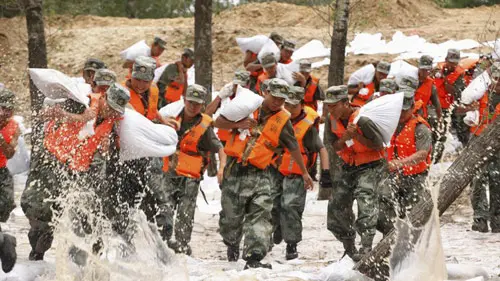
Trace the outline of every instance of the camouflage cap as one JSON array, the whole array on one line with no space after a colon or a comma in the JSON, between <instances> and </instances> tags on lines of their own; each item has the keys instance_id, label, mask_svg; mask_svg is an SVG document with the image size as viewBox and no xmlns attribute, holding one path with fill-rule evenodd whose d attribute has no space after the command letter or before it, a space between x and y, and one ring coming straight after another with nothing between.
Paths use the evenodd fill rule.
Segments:
<instances>
[{"instance_id":1,"label":"camouflage cap","mask_svg":"<svg viewBox=\"0 0 500 281\"><path fill-rule=\"evenodd\" d=\"M132 70L132 78L145 81L152 81L154 77L154 72L156 68L156 62L153 58L144 56L140 56L138 57L137 57L134 63Z\"/></svg>"},{"instance_id":2,"label":"camouflage cap","mask_svg":"<svg viewBox=\"0 0 500 281\"><path fill-rule=\"evenodd\" d=\"M410 76L403 76L400 81L399 88L402 89L410 89L414 91L419 88L418 87L419 83L418 79L415 78Z\"/></svg>"},{"instance_id":3,"label":"camouflage cap","mask_svg":"<svg viewBox=\"0 0 500 281\"><path fill-rule=\"evenodd\" d=\"M104 62L98 59L94 58L90 58L88 59L87 59L84 65L84 70L90 70L95 71L99 69L107 68Z\"/></svg>"},{"instance_id":4,"label":"camouflage cap","mask_svg":"<svg viewBox=\"0 0 500 281\"><path fill-rule=\"evenodd\" d=\"M112 84L116 82L116 74L112 71L108 69L100 69L95 72L94 79L94 83L99 86L104 85L111 86Z\"/></svg>"},{"instance_id":5,"label":"camouflage cap","mask_svg":"<svg viewBox=\"0 0 500 281\"><path fill-rule=\"evenodd\" d=\"M282 47L283 48L287 50L294 51L295 51L296 43L288 40L284 40Z\"/></svg>"},{"instance_id":6,"label":"camouflage cap","mask_svg":"<svg viewBox=\"0 0 500 281\"><path fill-rule=\"evenodd\" d=\"M276 64L276 59L274 54L270 52L263 54L263 55L261 59L261 64L263 68L268 68Z\"/></svg>"},{"instance_id":7,"label":"camouflage cap","mask_svg":"<svg viewBox=\"0 0 500 281\"><path fill-rule=\"evenodd\" d=\"M5 88L0 89L0 107L9 109L13 109L15 105L15 99L16 97L14 93L8 89L4 87Z\"/></svg>"},{"instance_id":8,"label":"camouflage cap","mask_svg":"<svg viewBox=\"0 0 500 281\"><path fill-rule=\"evenodd\" d=\"M283 44L283 37L276 32L272 31L269 37L272 40L279 46Z\"/></svg>"},{"instance_id":9,"label":"camouflage cap","mask_svg":"<svg viewBox=\"0 0 500 281\"><path fill-rule=\"evenodd\" d=\"M234 75L233 82L233 84L237 84L243 86L247 85L249 81L250 77L250 72L245 70L237 70Z\"/></svg>"},{"instance_id":10,"label":"camouflage cap","mask_svg":"<svg viewBox=\"0 0 500 281\"><path fill-rule=\"evenodd\" d=\"M206 88L202 86L197 84L189 85L186 91L186 95L185 99L196 103L201 104L205 103L205 100L208 94Z\"/></svg>"},{"instance_id":11,"label":"camouflage cap","mask_svg":"<svg viewBox=\"0 0 500 281\"><path fill-rule=\"evenodd\" d=\"M339 85L341 86L332 86L327 89L325 95L325 99L322 103L330 104L334 104L342 100L347 99L348 99L348 90L347 86L343 85Z\"/></svg>"},{"instance_id":12,"label":"camouflage cap","mask_svg":"<svg viewBox=\"0 0 500 281\"><path fill-rule=\"evenodd\" d=\"M429 70L432 69L433 61L433 57L432 57L428 55L424 55L419 58L418 68L421 69L425 69Z\"/></svg>"},{"instance_id":13,"label":"camouflage cap","mask_svg":"<svg viewBox=\"0 0 500 281\"><path fill-rule=\"evenodd\" d=\"M500 62L497 61L492 64L490 68L491 73L491 77L495 80L496 80L500 79Z\"/></svg>"},{"instance_id":14,"label":"camouflage cap","mask_svg":"<svg viewBox=\"0 0 500 281\"><path fill-rule=\"evenodd\" d=\"M155 36L154 39L154 44L159 45L161 48L166 49L166 45L167 45L166 41L158 36Z\"/></svg>"},{"instance_id":15,"label":"camouflage cap","mask_svg":"<svg viewBox=\"0 0 500 281\"><path fill-rule=\"evenodd\" d=\"M380 82L379 91L391 94L393 94L398 90L398 86L395 80L385 78L387 79L382 79Z\"/></svg>"},{"instance_id":16,"label":"camouflage cap","mask_svg":"<svg viewBox=\"0 0 500 281\"><path fill-rule=\"evenodd\" d=\"M263 81L260 87L261 91L263 92L268 90L269 84L269 83L271 79L267 79Z\"/></svg>"},{"instance_id":17,"label":"camouflage cap","mask_svg":"<svg viewBox=\"0 0 500 281\"><path fill-rule=\"evenodd\" d=\"M129 103L130 99L130 93L128 89L121 85L117 83L113 83L110 87L106 92L107 102L108 105L116 111L121 113L123 114L125 110L126 105Z\"/></svg>"},{"instance_id":18,"label":"camouflage cap","mask_svg":"<svg viewBox=\"0 0 500 281\"><path fill-rule=\"evenodd\" d=\"M304 98L305 91L303 87L295 86L290 86L289 88L289 92L285 102L290 104L295 105L299 104Z\"/></svg>"},{"instance_id":19,"label":"camouflage cap","mask_svg":"<svg viewBox=\"0 0 500 281\"><path fill-rule=\"evenodd\" d=\"M391 64L387 62L383 61L381 61L377 64L376 71L379 72L386 74L389 74L391 66Z\"/></svg>"},{"instance_id":20,"label":"camouflage cap","mask_svg":"<svg viewBox=\"0 0 500 281\"><path fill-rule=\"evenodd\" d=\"M272 78L274 79L270 79L268 86L268 90L271 95L275 97L287 99L289 91L289 87L286 81L282 79L278 78Z\"/></svg>"},{"instance_id":21,"label":"camouflage cap","mask_svg":"<svg viewBox=\"0 0 500 281\"><path fill-rule=\"evenodd\" d=\"M445 59L448 62L455 63L459 63L460 59L460 51L457 49L450 49L447 51L447 55Z\"/></svg>"},{"instance_id":22,"label":"camouflage cap","mask_svg":"<svg viewBox=\"0 0 500 281\"><path fill-rule=\"evenodd\" d=\"M299 71L301 72L310 73L312 68L312 63L310 61L306 60L301 60L299 63Z\"/></svg>"},{"instance_id":23,"label":"camouflage cap","mask_svg":"<svg viewBox=\"0 0 500 281\"><path fill-rule=\"evenodd\" d=\"M194 60L195 54L194 56L194 51L190 48L185 48L183 51L182 55L187 57L192 60Z\"/></svg>"},{"instance_id":24,"label":"camouflage cap","mask_svg":"<svg viewBox=\"0 0 500 281\"><path fill-rule=\"evenodd\" d=\"M411 109L415 102L414 97L415 94L414 91L409 90L405 90L403 91L404 95L402 110L407 110Z\"/></svg>"}]
</instances>

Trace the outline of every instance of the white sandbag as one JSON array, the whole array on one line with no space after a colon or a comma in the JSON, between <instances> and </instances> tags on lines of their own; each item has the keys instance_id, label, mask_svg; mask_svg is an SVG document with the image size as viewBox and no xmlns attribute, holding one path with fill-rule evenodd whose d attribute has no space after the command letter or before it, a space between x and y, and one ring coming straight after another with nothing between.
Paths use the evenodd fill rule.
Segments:
<instances>
[{"instance_id":1,"label":"white sandbag","mask_svg":"<svg viewBox=\"0 0 500 281\"><path fill-rule=\"evenodd\" d=\"M297 81L293 78L293 72L299 72L299 63L296 61L292 61L292 62L288 64L284 64L278 63L277 68L277 72L276 77L285 80L290 86L294 85Z\"/></svg>"},{"instance_id":2,"label":"white sandbag","mask_svg":"<svg viewBox=\"0 0 500 281\"><path fill-rule=\"evenodd\" d=\"M258 53L258 59L260 63L264 54L269 53L273 53L275 57L276 61L279 61L281 56L279 47L277 46L273 40L269 39L268 39L262 47L260 51Z\"/></svg>"},{"instance_id":3,"label":"white sandbag","mask_svg":"<svg viewBox=\"0 0 500 281\"><path fill-rule=\"evenodd\" d=\"M315 39L310 41L298 49L293 52L292 58L294 61L296 60L314 58L329 57L330 55L330 48L326 48L321 41Z\"/></svg>"},{"instance_id":4,"label":"white sandbag","mask_svg":"<svg viewBox=\"0 0 500 281\"><path fill-rule=\"evenodd\" d=\"M469 126L475 126L479 125L479 119L480 115L478 110L474 110L476 111L471 111L467 112L465 118L464 116L463 122Z\"/></svg>"},{"instance_id":5,"label":"white sandbag","mask_svg":"<svg viewBox=\"0 0 500 281\"><path fill-rule=\"evenodd\" d=\"M59 99L70 98L88 107L89 99L88 95L92 92L90 85L83 83L79 83L65 74L53 69L30 68L29 73L32 80L38 89L47 97L51 99Z\"/></svg>"},{"instance_id":6,"label":"white sandbag","mask_svg":"<svg viewBox=\"0 0 500 281\"><path fill-rule=\"evenodd\" d=\"M474 79L472 81L461 93L461 102L465 104L470 104L475 101L481 99L488 89L491 84L491 80L488 72L484 71L483 73Z\"/></svg>"},{"instance_id":7,"label":"white sandbag","mask_svg":"<svg viewBox=\"0 0 500 281\"><path fill-rule=\"evenodd\" d=\"M389 146L392 136L397 128L402 108L404 96L404 93L400 92L395 94L382 96L368 103L361 108L358 115L354 120L355 125L357 123L360 117L366 117L373 121L383 138L384 144L387 148Z\"/></svg>"},{"instance_id":8,"label":"white sandbag","mask_svg":"<svg viewBox=\"0 0 500 281\"><path fill-rule=\"evenodd\" d=\"M181 98L181 99L175 102L169 104L161 108L159 111L160 116L164 117L165 118L170 117L175 118L181 113L184 108L184 101L182 97Z\"/></svg>"},{"instance_id":9,"label":"white sandbag","mask_svg":"<svg viewBox=\"0 0 500 281\"><path fill-rule=\"evenodd\" d=\"M14 174L19 174L25 172L29 170L30 160L30 152L26 145L24 138L24 135L28 133L28 131L23 124L24 118L20 116L13 116L14 120L18 123L21 134L18 139L15 155L7 161L7 167L11 174L16 175Z\"/></svg>"},{"instance_id":10,"label":"white sandbag","mask_svg":"<svg viewBox=\"0 0 500 281\"><path fill-rule=\"evenodd\" d=\"M154 74L153 83L155 83L156 84L166 68L169 64L165 64L155 69Z\"/></svg>"},{"instance_id":11,"label":"white sandbag","mask_svg":"<svg viewBox=\"0 0 500 281\"><path fill-rule=\"evenodd\" d=\"M368 64L357 70L349 76L348 85L357 85L361 82L366 85L371 83L373 80L375 73L375 68L372 64Z\"/></svg>"},{"instance_id":12,"label":"white sandbag","mask_svg":"<svg viewBox=\"0 0 500 281\"><path fill-rule=\"evenodd\" d=\"M176 151L176 147L178 140L177 132L172 128L168 126L160 124L155 124L142 115L131 109L125 109L124 119L120 123L119 127L120 147L120 160L123 161L148 157L164 157L172 155Z\"/></svg>"},{"instance_id":13,"label":"white sandbag","mask_svg":"<svg viewBox=\"0 0 500 281\"><path fill-rule=\"evenodd\" d=\"M396 60L398 61L391 63L390 73L389 71L388 77L395 78L396 83L400 85L401 79L402 77L407 76L412 77L418 80L418 68L410 64L403 60Z\"/></svg>"},{"instance_id":14,"label":"white sandbag","mask_svg":"<svg viewBox=\"0 0 500 281\"><path fill-rule=\"evenodd\" d=\"M256 36L245 38L236 38L236 42L244 54L248 50L254 53L259 53L261 49L264 45L269 39L267 36L263 35L256 35Z\"/></svg>"},{"instance_id":15,"label":"white sandbag","mask_svg":"<svg viewBox=\"0 0 500 281\"><path fill-rule=\"evenodd\" d=\"M140 56L149 56L151 55L151 51L150 47L146 44L145 40L141 40L128 48L120 52L120 55L123 60L135 61L136 58Z\"/></svg>"},{"instance_id":16,"label":"white sandbag","mask_svg":"<svg viewBox=\"0 0 500 281\"><path fill-rule=\"evenodd\" d=\"M253 93L252 94L248 93L249 94L244 94L236 95L234 99L229 102L225 107L220 110L220 114L230 121L237 122L247 117L260 107L263 101L263 97L260 96Z\"/></svg>"}]
</instances>

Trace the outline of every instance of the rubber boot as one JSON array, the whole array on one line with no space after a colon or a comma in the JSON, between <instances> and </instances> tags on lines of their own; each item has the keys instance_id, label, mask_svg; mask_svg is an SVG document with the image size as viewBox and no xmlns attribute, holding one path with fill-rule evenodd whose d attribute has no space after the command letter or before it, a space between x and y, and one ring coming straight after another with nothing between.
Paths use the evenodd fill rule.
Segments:
<instances>
[{"instance_id":1,"label":"rubber boot","mask_svg":"<svg viewBox=\"0 0 500 281\"><path fill-rule=\"evenodd\" d=\"M17 257L16 250L16 238L10 235L0 233L0 259L2 263L2 268L5 273L10 272L14 266L16 262Z\"/></svg>"},{"instance_id":2,"label":"rubber boot","mask_svg":"<svg viewBox=\"0 0 500 281\"><path fill-rule=\"evenodd\" d=\"M489 231L488 226L487 220L483 218L477 218L479 219L474 219L473 224L471 229L474 231L483 232L481 233L486 233Z\"/></svg>"},{"instance_id":3,"label":"rubber boot","mask_svg":"<svg viewBox=\"0 0 500 281\"><path fill-rule=\"evenodd\" d=\"M239 247L235 246L228 246L227 249L227 258L229 262L234 262L238 261L239 257Z\"/></svg>"},{"instance_id":4,"label":"rubber boot","mask_svg":"<svg viewBox=\"0 0 500 281\"><path fill-rule=\"evenodd\" d=\"M298 258L297 245L296 243L288 243L286 249L286 260L290 260Z\"/></svg>"},{"instance_id":5,"label":"rubber boot","mask_svg":"<svg viewBox=\"0 0 500 281\"><path fill-rule=\"evenodd\" d=\"M272 269L272 268L271 264L267 264L261 263L261 259L262 260L264 256L259 254L252 254L246 258L247 262L244 268L244 270L251 268L263 268Z\"/></svg>"},{"instance_id":6,"label":"rubber boot","mask_svg":"<svg viewBox=\"0 0 500 281\"><path fill-rule=\"evenodd\" d=\"M350 239L342 241L343 243L344 249L345 251L342 257L343 257L346 255L350 257L350 258L354 260L354 258L358 253L358 252L355 245L355 240L353 239Z\"/></svg>"}]
</instances>

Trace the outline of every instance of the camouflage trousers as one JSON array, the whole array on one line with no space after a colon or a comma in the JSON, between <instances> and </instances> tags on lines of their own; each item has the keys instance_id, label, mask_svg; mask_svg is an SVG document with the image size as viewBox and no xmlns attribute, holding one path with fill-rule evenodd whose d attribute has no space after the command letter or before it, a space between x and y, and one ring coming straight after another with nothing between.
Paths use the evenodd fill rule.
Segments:
<instances>
[{"instance_id":1,"label":"camouflage trousers","mask_svg":"<svg viewBox=\"0 0 500 281\"><path fill-rule=\"evenodd\" d=\"M163 239L169 241L175 232L175 240L184 246L190 242L192 233L196 206L196 201L200 186L200 179L194 179L186 177L174 177L168 174L165 174L165 181L163 189L163 194L164 198L161 199L167 204L158 206L159 212L157 219L158 225L163 226Z\"/></svg>"},{"instance_id":2,"label":"camouflage trousers","mask_svg":"<svg viewBox=\"0 0 500 281\"><path fill-rule=\"evenodd\" d=\"M471 201L474 212L474 219L482 219L489 220L492 231L494 230L499 231L500 229L500 155L496 155L476 176L473 180L471 186L472 190L471 195ZM489 204L488 201L486 190L489 187Z\"/></svg>"},{"instance_id":3,"label":"camouflage trousers","mask_svg":"<svg viewBox=\"0 0 500 281\"><path fill-rule=\"evenodd\" d=\"M2 167L4 168L0 168L0 222L6 222L8 219L12 210L15 208L14 195L14 185L13 178L9 171L6 167Z\"/></svg>"},{"instance_id":4,"label":"camouflage trousers","mask_svg":"<svg viewBox=\"0 0 500 281\"><path fill-rule=\"evenodd\" d=\"M271 187L271 197L273 201L272 216L272 220L273 232L279 231L285 242L289 244L292 243L299 243L302 239L302 215L304 211L307 191L304 187L304 179L299 175L283 176L276 168L269 168L273 179Z\"/></svg>"},{"instance_id":5,"label":"camouflage trousers","mask_svg":"<svg viewBox=\"0 0 500 281\"><path fill-rule=\"evenodd\" d=\"M379 214L378 218L377 229L385 235L386 235L394 228L394 224L397 217L401 218L405 218L418 203L422 200L430 197L430 193L425 189L425 183L428 173L426 172L421 174L406 176L395 173L391 173L387 179L381 183L378 194L379 200ZM425 218L423 222L419 222L417 226L424 224L427 220Z\"/></svg>"},{"instance_id":6,"label":"camouflage trousers","mask_svg":"<svg viewBox=\"0 0 500 281\"><path fill-rule=\"evenodd\" d=\"M378 204L377 189L381 179L383 179L387 169L385 160L381 160L358 166L353 166L345 165L340 169L338 177L335 178L333 186L333 198L328 202L327 227L334 235L339 240L343 242L349 240L355 239L356 230L361 237L361 242L364 247L371 248L376 229L378 214ZM357 200L358 214L356 220L353 210L353 201Z\"/></svg>"},{"instance_id":7,"label":"camouflage trousers","mask_svg":"<svg viewBox=\"0 0 500 281\"><path fill-rule=\"evenodd\" d=\"M235 163L235 159L230 159L226 166L225 176L221 185L222 192L221 197L221 204L222 208L219 221L220 233L226 246L238 247L244 234L245 235L243 254L243 259L260 260L264 258L268 250L272 228L271 223L271 211L272 207L271 190L271 180L269 170L261 170L252 166L243 166L239 163Z\"/></svg>"}]
</instances>

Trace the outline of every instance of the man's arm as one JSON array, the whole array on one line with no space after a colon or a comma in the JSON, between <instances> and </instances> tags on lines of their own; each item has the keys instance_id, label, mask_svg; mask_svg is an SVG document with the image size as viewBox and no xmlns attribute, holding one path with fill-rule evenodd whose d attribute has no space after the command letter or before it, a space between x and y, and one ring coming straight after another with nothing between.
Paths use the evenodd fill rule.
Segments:
<instances>
[{"instance_id":1,"label":"man's arm","mask_svg":"<svg viewBox=\"0 0 500 281\"><path fill-rule=\"evenodd\" d=\"M432 133L430 129L426 125L422 124L418 124L415 130L415 134L416 152L408 157L401 159L392 160L389 164L389 170L396 170L406 166L411 166L426 160L428 154L432 147Z\"/></svg>"},{"instance_id":2,"label":"man's arm","mask_svg":"<svg viewBox=\"0 0 500 281\"><path fill-rule=\"evenodd\" d=\"M437 89L435 85L432 85L431 96L431 102L435 108L438 119L441 119L442 117L442 110L441 106L437 92Z\"/></svg>"},{"instance_id":3,"label":"man's arm","mask_svg":"<svg viewBox=\"0 0 500 281\"><path fill-rule=\"evenodd\" d=\"M205 110L205 114L212 116L217 110L220 106L221 102L221 99L218 95L206 108Z\"/></svg>"},{"instance_id":4,"label":"man's arm","mask_svg":"<svg viewBox=\"0 0 500 281\"><path fill-rule=\"evenodd\" d=\"M10 143L7 143L1 134L0 135L0 151L4 154L7 159L11 159L15 154L17 145L18 139L21 133L19 128L18 128L13 137Z\"/></svg>"},{"instance_id":5,"label":"man's arm","mask_svg":"<svg viewBox=\"0 0 500 281\"><path fill-rule=\"evenodd\" d=\"M230 121L223 116L221 115L215 120L214 125L215 127L223 129L229 129L227 130L234 129L248 129L253 127L257 125L257 121L251 118L246 118L240 121L236 122Z\"/></svg>"}]
</instances>

